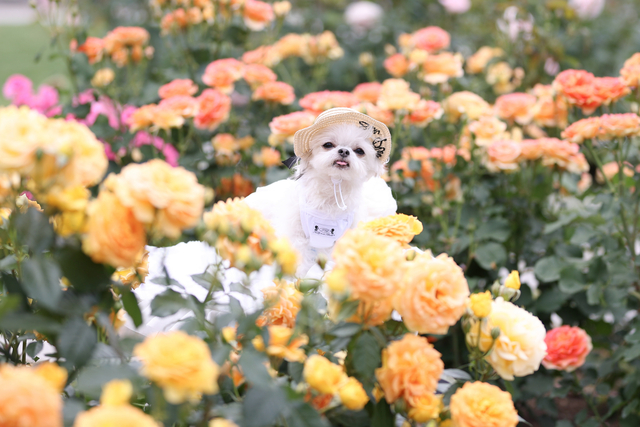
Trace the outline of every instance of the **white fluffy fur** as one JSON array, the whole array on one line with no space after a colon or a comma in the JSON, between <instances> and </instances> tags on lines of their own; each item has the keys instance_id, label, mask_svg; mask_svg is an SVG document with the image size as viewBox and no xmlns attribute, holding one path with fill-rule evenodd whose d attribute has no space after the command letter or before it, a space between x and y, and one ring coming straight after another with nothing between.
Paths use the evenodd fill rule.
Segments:
<instances>
[{"instance_id":1,"label":"white fluffy fur","mask_svg":"<svg viewBox=\"0 0 640 427\"><path fill-rule=\"evenodd\" d=\"M366 221L383 216L394 214L398 208L388 186L379 176L384 170L384 166L376 157L376 153L370 141L371 132L350 124L342 124L329 127L312 141L312 150L304 155L295 169L295 174L293 178L276 182L268 186L260 188L245 199L249 206L260 211L273 226L278 236L288 238L301 255L301 261L297 273L299 277L304 277L313 265L317 254L309 245L309 239L305 236L300 218L300 204L301 198L307 206L328 216L334 217L343 213L335 201L333 179L341 179L341 192L348 211L354 213L353 228L361 221ZM349 162L349 168L339 168L333 162L344 159ZM337 151L341 149L349 151L349 155L343 158ZM353 151L359 148L365 151L364 155L358 155ZM327 142L333 143L334 147L327 149L322 146ZM330 257L331 248L323 252Z\"/></svg>"}]
</instances>

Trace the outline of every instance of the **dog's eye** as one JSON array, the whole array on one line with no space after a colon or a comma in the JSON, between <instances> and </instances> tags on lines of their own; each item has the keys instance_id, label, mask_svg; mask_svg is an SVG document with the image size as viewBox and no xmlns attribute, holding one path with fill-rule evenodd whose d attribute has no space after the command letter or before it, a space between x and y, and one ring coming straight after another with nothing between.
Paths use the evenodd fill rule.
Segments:
<instances>
[{"instance_id":1,"label":"dog's eye","mask_svg":"<svg viewBox=\"0 0 640 427\"><path fill-rule=\"evenodd\" d=\"M365 154L364 150L360 148L358 148L353 151L358 155L360 155L360 156Z\"/></svg>"},{"instance_id":2,"label":"dog's eye","mask_svg":"<svg viewBox=\"0 0 640 427\"><path fill-rule=\"evenodd\" d=\"M322 145L325 149L329 149L334 147L334 144L330 142L327 142Z\"/></svg>"}]
</instances>

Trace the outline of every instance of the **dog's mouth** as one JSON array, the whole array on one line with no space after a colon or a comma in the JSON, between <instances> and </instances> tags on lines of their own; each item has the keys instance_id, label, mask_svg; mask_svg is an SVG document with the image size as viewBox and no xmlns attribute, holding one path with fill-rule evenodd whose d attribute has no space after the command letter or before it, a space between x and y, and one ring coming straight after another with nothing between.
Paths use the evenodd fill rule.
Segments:
<instances>
[{"instance_id":1,"label":"dog's mouth","mask_svg":"<svg viewBox=\"0 0 640 427\"><path fill-rule=\"evenodd\" d=\"M334 160L333 166L334 166L340 169L345 169L350 167L350 163L345 160L336 160L335 162Z\"/></svg>"}]
</instances>

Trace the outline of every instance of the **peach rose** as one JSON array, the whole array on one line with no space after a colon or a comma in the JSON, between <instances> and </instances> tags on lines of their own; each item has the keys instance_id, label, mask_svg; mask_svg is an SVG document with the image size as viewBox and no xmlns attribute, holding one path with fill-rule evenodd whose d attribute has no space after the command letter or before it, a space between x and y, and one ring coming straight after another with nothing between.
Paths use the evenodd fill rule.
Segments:
<instances>
[{"instance_id":1,"label":"peach rose","mask_svg":"<svg viewBox=\"0 0 640 427\"><path fill-rule=\"evenodd\" d=\"M270 82L273 82L277 80L277 76L272 70L265 66L261 64L249 64L244 67L243 73L243 77L252 89L256 88L263 84Z\"/></svg>"},{"instance_id":2,"label":"peach rose","mask_svg":"<svg viewBox=\"0 0 640 427\"><path fill-rule=\"evenodd\" d=\"M519 422L518 416L512 400L511 394L502 390L496 386L487 383L479 382L466 382L463 387L457 390L451 398L450 405L451 416L453 423L453 427L516 427Z\"/></svg>"},{"instance_id":3,"label":"peach rose","mask_svg":"<svg viewBox=\"0 0 640 427\"><path fill-rule=\"evenodd\" d=\"M399 243L392 239L384 236L380 236L367 230L356 230L347 231L338 241L335 245L333 255L336 261L336 268L345 268L347 272L347 279L350 284L351 298L367 301L381 300L389 297L395 293L402 276L402 269L398 267L404 265L405 260Z\"/></svg>"},{"instance_id":4,"label":"peach rose","mask_svg":"<svg viewBox=\"0 0 640 427\"><path fill-rule=\"evenodd\" d=\"M354 315L347 319L345 321L362 324L368 327L378 326L390 319L393 311L393 306L391 298L379 300L370 302L360 301L358 306ZM329 311L330 315L332 314L331 307L331 302Z\"/></svg>"},{"instance_id":5,"label":"peach rose","mask_svg":"<svg viewBox=\"0 0 640 427\"><path fill-rule=\"evenodd\" d=\"M152 125L151 130L156 132L159 128L167 131L171 128L178 128L184 125L184 118L182 115L184 112L183 104L179 106L173 102L165 102L162 107L158 105L152 111ZM187 109L193 109L193 105L191 107Z\"/></svg>"},{"instance_id":6,"label":"peach rose","mask_svg":"<svg viewBox=\"0 0 640 427\"><path fill-rule=\"evenodd\" d=\"M255 323L261 327L268 325L282 325L290 328L294 328L297 315L301 307L301 303L304 295L296 288L295 284L284 280L275 280L273 285L262 289L265 303L265 309Z\"/></svg>"},{"instance_id":7,"label":"peach rose","mask_svg":"<svg viewBox=\"0 0 640 427\"><path fill-rule=\"evenodd\" d=\"M306 63L311 64L323 61L327 59L337 59L343 56L344 52L338 43L334 34L330 31L324 31L323 33L307 38L307 46L303 53L303 58Z\"/></svg>"},{"instance_id":8,"label":"peach rose","mask_svg":"<svg viewBox=\"0 0 640 427\"><path fill-rule=\"evenodd\" d=\"M416 108L420 100L420 95L411 91L410 87L408 82L402 79L388 79L383 82L380 96L377 105L383 109L392 110L406 110L411 111Z\"/></svg>"},{"instance_id":9,"label":"peach rose","mask_svg":"<svg viewBox=\"0 0 640 427\"><path fill-rule=\"evenodd\" d=\"M461 269L448 255L442 254L434 258L429 252L418 255L413 261L407 263L403 288L396 296L394 300L394 307L402 317L405 324L410 331L434 334L446 334L449 327L455 325L465 311L469 293L469 287Z\"/></svg>"},{"instance_id":10,"label":"peach rose","mask_svg":"<svg viewBox=\"0 0 640 427\"><path fill-rule=\"evenodd\" d=\"M308 48L308 43L309 35L303 35L295 33L291 33L284 36L275 43L274 49L277 50L281 58L294 57L302 57L305 55Z\"/></svg>"},{"instance_id":11,"label":"peach rose","mask_svg":"<svg viewBox=\"0 0 640 427\"><path fill-rule=\"evenodd\" d=\"M87 56L89 64L93 64L102 60L105 47L105 43L102 39L95 37L87 37L84 43L78 47L77 51L83 53Z\"/></svg>"},{"instance_id":12,"label":"peach rose","mask_svg":"<svg viewBox=\"0 0 640 427\"><path fill-rule=\"evenodd\" d=\"M272 67L276 65L280 62L282 58L277 48L273 46L268 45L266 46L261 46L251 51L246 51L242 56L242 61L246 64L260 64L264 65L268 67Z\"/></svg>"},{"instance_id":13,"label":"peach rose","mask_svg":"<svg viewBox=\"0 0 640 427\"><path fill-rule=\"evenodd\" d=\"M394 127L395 116L393 112L389 110L381 108L380 107L369 102L363 102L359 104L352 107L358 111L368 115L373 118L380 121L390 127Z\"/></svg>"},{"instance_id":14,"label":"peach rose","mask_svg":"<svg viewBox=\"0 0 640 427\"><path fill-rule=\"evenodd\" d=\"M161 99L165 99L176 96L191 96L197 93L198 89L197 85L190 79L174 79L174 80L160 87L158 93Z\"/></svg>"},{"instance_id":15,"label":"peach rose","mask_svg":"<svg viewBox=\"0 0 640 427\"><path fill-rule=\"evenodd\" d=\"M424 81L430 84L437 84L444 83L451 78L459 78L463 76L464 72L462 67L463 61L462 55L458 53L444 52L442 53L428 56L428 57L423 64L421 72L422 78Z\"/></svg>"},{"instance_id":16,"label":"peach rose","mask_svg":"<svg viewBox=\"0 0 640 427\"><path fill-rule=\"evenodd\" d=\"M497 140L487 147L487 159L486 166L488 170L492 172L507 171L513 171L519 168L518 162L521 154L521 147L520 143L512 140Z\"/></svg>"},{"instance_id":17,"label":"peach rose","mask_svg":"<svg viewBox=\"0 0 640 427\"><path fill-rule=\"evenodd\" d=\"M470 132L475 135L475 144L482 147L485 147L489 145L494 141L503 137L507 128L507 124L492 116L486 116L480 118L476 121L471 122L468 127Z\"/></svg>"},{"instance_id":18,"label":"peach rose","mask_svg":"<svg viewBox=\"0 0 640 427\"><path fill-rule=\"evenodd\" d=\"M179 237L184 229L194 227L202 215L204 204L204 187L198 183L195 174L181 167L172 167L164 161L159 159L154 159L142 164L131 164L124 167L118 175L110 175L105 182L105 186L115 194L123 205L131 209L137 220L149 226L154 233L174 239Z\"/></svg>"},{"instance_id":19,"label":"peach rose","mask_svg":"<svg viewBox=\"0 0 640 427\"><path fill-rule=\"evenodd\" d=\"M261 100L268 102L278 103L284 105L290 105L295 99L295 94L292 86L283 82L271 81L273 82L268 82L260 86L253 92L252 99L255 100Z\"/></svg>"},{"instance_id":20,"label":"peach rose","mask_svg":"<svg viewBox=\"0 0 640 427\"><path fill-rule=\"evenodd\" d=\"M233 58L227 58L225 59L221 59L211 62L205 69L202 79L205 84L218 90L225 94L230 94L234 88L234 82L242 78L244 65L243 63Z\"/></svg>"},{"instance_id":21,"label":"peach rose","mask_svg":"<svg viewBox=\"0 0 640 427\"><path fill-rule=\"evenodd\" d=\"M420 100L411 113L405 118L405 122L420 128L426 127L429 123L442 117L444 111L438 102L430 100Z\"/></svg>"},{"instance_id":22,"label":"peach rose","mask_svg":"<svg viewBox=\"0 0 640 427\"><path fill-rule=\"evenodd\" d=\"M564 130L561 135L562 137L570 142L580 144L585 140L595 138L600 134L601 121L600 117L591 117L589 118L583 119L573 123Z\"/></svg>"},{"instance_id":23,"label":"peach rose","mask_svg":"<svg viewBox=\"0 0 640 427\"><path fill-rule=\"evenodd\" d=\"M595 87L595 96L601 99L604 105L608 105L612 102L614 102L626 96L631 93L631 91L622 78L616 77L597 77L594 79Z\"/></svg>"},{"instance_id":24,"label":"peach rose","mask_svg":"<svg viewBox=\"0 0 640 427\"><path fill-rule=\"evenodd\" d=\"M120 405L114 406L105 404L93 407L87 411L81 412L76 416L73 427L85 427L108 426L116 425L120 427L158 427L158 424L153 417L147 414L139 408L128 405Z\"/></svg>"},{"instance_id":25,"label":"peach rose","mask_svg":"<svg viewBox=\"0 0 640 427\"><path fill-rule=\"evenodd\" d=\"M299 100L300 106L305 109L318 114L321 112L334 107L351 107L359 102L358 98L353 94L349 92L337 91L331 91L328 90L320 92L315 92L308 94Z\"/></svg>"},{"instance_id":26,"label":"peach rose","mask_svg":"<svg viewBox=\"0 0 640 427\"><path fill-rule=\"evenodd\" d=\"M130 131L133 132L150 127L153 123L153 119L157 110L157 104L149 104L140 107L135 110L129 117L127 123L130 127Z\"/></svg>"},{"instance_id":27,"label":"peach rose","mask_svg":"<svg viewBox=\"0 0 640 427\"><path fill-rule=\"evenodd\" d=\"M243 17L246 26L253 31L261 31L271 22L276 18L271 4L257 0L245 0L243 11Z\"/></svg>"},{"instance_id":28,"label":"peach rose","mask_svg":"<svg viewBox=\"0 0 640 427\"><path fill-rule=\"evenodd\" d=\"M417 235L423 231L423 224L415 217L402 214L396 214L385 217L383 217L359 224L358 228L372 231L376 234L392 238L401 244L406 245Z\"/></svg>"},{"instance_id":29,"label":"peach rose","mask_svg":"<svg viewBox=\"0 0 640 427\"><path fill-rule=\"evenodd\" d=\"M254 153L252 158L255 164L259 166L270 167L277 166L281 164L281 155L280 151L270 147L261 147L261 151L258 153Z\"/></svg>"},{"instance_id":30,"label":"peach rose","mask_svg":"<svg viewBox=\"0 0 640 427\"><path fill-rule=\"evenodd\" d=\"M173 96L162 100L158 105L159 109L167 110L176 115L185 118L194 117L198 111L199 103L197 99L190 96L179 95L177 96Z\"/></svg>"},{"instance_id":31,"label":"peach rose","mask_svg":"<svg viewBox=\"0 0 640 427\"><path fill-rule=\"evenodd\" d=\"M454 123L458 121L462 115L466 115L467 119L472 120L476 120L490 111L490 106L486 101L476 94L468 91L462 91L454 93L444 100L442 104L445 114L450 122Z\"/></svg>"},{"instance_id":32,"label":"peach rose","mask_svg":"<svg viewBox=\"0 0 640 427\"><path fill-rule=\"evenodd\" d=\"M410 40L412 46L426 51L430 53L434 53L440 50L447 48L450 44L450 36L448 32L437 26L430 26L425 28L424 28L417 31L412 34Z\"/></svg>"},{"instance_id":33,"label":"peach rose","mask_svg":"<svg viewBox=\"0 0 640 427\"><path fill-rule=\"evenodd\" d=\"M606 114L600 117L600 126L599 137L605 139L620 138L630 136L635 136L640 134L640 116L634 113L626 113L622 114Z\"/></svg>"},{"instance_id":34,"label":"peach rose","mask_svg":"<svg viewBox=\"0 0 640 427\"><path fill-rule=\"evenodd\" d=\"M382 88L381 83L377 82L371 82L367 83L362 83L358 85L354 88L353 93L360 101L365 102L375 103L378 101Z\"/></svg>"},{"instance_id":35,"label":"peach rose","mask_svg":"<svg viewBox=\"0 0 640 427\"><path fill-rule=\"evenodd\" d=\"M441 358L441 354L432 347L427 338L406 333L400 340L391 342L382 352L382 367L376 369L375 375L384 393L386 401L390 404L403 397L407 402L412 402L424 395L434 394L439 379L444 369L444 364Z\"/></svg>"},{"instance_id":36,"label":"peach rose","mask_svg":"<svg viewBox=\"0 0 640 427\"><path fill-rule=\"evenodd\" d=\"M511 123L515 122L522 125L525 125L530 123L533 117L532 110L537 101L535 95L523 93L511 93L509 94L501 95L496 100L494 108L498 117Z\"/></svg>"},{"instance_id":37,"label":"peach rose","mask_svg":"<svg viewBox=\"0 0 640 427\"><path fill-rule=\"evenodd\" d=\"M314 122L317 115L307 111L300 111L273 118L269 125L271 132L269 139L269 145L276 146L281 144L286 140L292 141L293 135L299 130L311 126Z\"/></svg>"},{"instance_id":38,"label":"peach rose","mask_svg":"<svg viewBox=\"0 0 640 427\"><path fill-rule=\"evenodd\" d=\"M405 56L401 53L397 53L392 55L385 59L383 65L386 71L391 75L396 78L403 77L409 70L409 62Z\"/></svg>"},{"instance_id":39,"label":"peach rose","mask_svg":"<svg viewBox=\"0 0 640 427\"><path fill-rule=\"evenodd\" d=\"M520 141L521 152L520 156L520 160L530 160L532 161L540 159L544 154L544 144L541 144L539 140L531 139Z\"/></svg>"},{"instance_id":40,"label":"peach rose","mask_svg":"<svg viewBox=\"0 0 640 427\"><path fill-rule=\"evenodd\" d=\"M131 47L137 45L141 45L146 44L149 40L150 36L147 30L141 27L117 27L109 32L104 39L105 47L106 51L110 53L121 48L123 46Z\"/></svg>"},{"instance_id":41,"label":"peach rose","mask_svg":"<svg viewBox=\"0 0 640 427\"><path fill-rule=\"evenodd\" d=\"M488 46L482 46L477 52L467 59L466 69L469 74L476 74L481 72L485 69L487 65L493 58L498 57L504 55L504 51L499 48L492 48Z\"/></svg>"},{"instance_id":42,"label":"peach rose","mask_svg":"<svg viewBox=\"0 0 640 427\"><path fill-rule=\"evenodd\" d=\"M565 128L567 126L568 114L568 107L564 97L558 97L554 100L553 88L549 85L536 84L533 89L533 94L537 96L537 101L532 111L534 123L540 126Z\"/></svg>"},{"instance_id":43,"label":"peach rose","mask_svg":"<svg viewBox=\"0 0 640 427\"><path fill-rule=\"evenodd\" d=\"M596 172L596 181L602 185L605 181L604 177L610 180L619 174L619 166L617 162L613 161L607 163L602 166L602 172L598 169ZM634 171L630 167L624 166L623 169L623 174L628 177L633 177Z\"/></svg>"},{"instance_id":44,"label":"peach rose","mask_svg":"<svg viewBox=\"0 0 640 427\"><path fill-rule=\"evenodd\" d=\"M210 131L214 130L222 123L228 119L231 107L231 99L226 95L214 89L205 89L197 99L199 104L198 107L198 112L194 119L194 124L197 129L206 129Z\"/></svg>"},{"instance_id":45,"label":"peach rose","mask_svg":"<svg viewBox=\"0 0 640 427\"><path fill-rule=\"evenodd\" d=\"M555 138L542 138L538 140L544 152L542 161L543 165L548 166L558 165L561 168L566 168L571 161L572 157L579 153L579 147L577 144Z\"/></svg>"},{"instance_id":46,"label":"peach rose","mask_svg":"<svg viewBox=\"0 0 640 427\"><path fill-rule=\"evenodd\" d=\"M568 372L572 372L583 365L587 356L593 348L591 337L582 329L578 327L571 327L567 325L563 325L547 332L545 339L547 346L547 354L541 363L548 369L564 370Z\"/></svg>"},{"instance_id":47,"label":"peach rose","mask_svg":"<svg viewBox=\"0 0 640 427\"><path fill-rule=\"evenodd\" d=\"M116 268L121 267L127 268L134 266L144 250L146 242L146 236L143 224L137 220L132 210L126 207L119 201L118 197L109 191L104 190L99 193L98 198L92 201L87 208L87 233L84 237L82 243L83 251L92 258L93 262L109 264Z\"/></svg>"},{"instance_id":48,"label":"peach rose","mask_svg":"<svg viewBox=\"0 0 640 427\"><path fill-rule=\"evenodd\" d=\"M640 53L636 53L624 62L623 68L620 71L620 75L626 85L634 88L640 86Z\"/></svg>"}]
</instances>

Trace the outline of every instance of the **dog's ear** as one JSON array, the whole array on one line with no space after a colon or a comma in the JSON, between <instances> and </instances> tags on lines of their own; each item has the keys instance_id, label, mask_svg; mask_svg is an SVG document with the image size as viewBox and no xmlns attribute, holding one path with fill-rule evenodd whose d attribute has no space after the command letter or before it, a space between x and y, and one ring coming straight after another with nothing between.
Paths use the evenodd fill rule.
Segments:
<instances>
[{"instance_id":1,"label":"dog's ear","mask_svg":"<svg viewBox=\"0 0 640 427\"><path fill-rule=\"evenodd\" d=\"M292 168L294 172L294 179L300 178L305 172L308 169L310 160L312 154L310 150L309 152L305 153L300 157L298 157L296 164Z\"/></svg>"}]
</instances>

